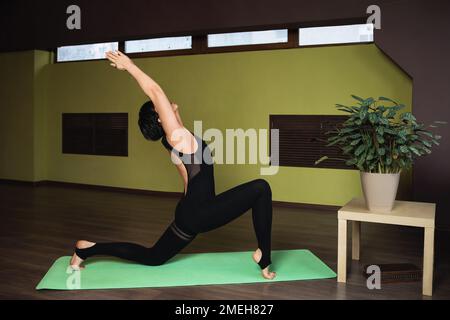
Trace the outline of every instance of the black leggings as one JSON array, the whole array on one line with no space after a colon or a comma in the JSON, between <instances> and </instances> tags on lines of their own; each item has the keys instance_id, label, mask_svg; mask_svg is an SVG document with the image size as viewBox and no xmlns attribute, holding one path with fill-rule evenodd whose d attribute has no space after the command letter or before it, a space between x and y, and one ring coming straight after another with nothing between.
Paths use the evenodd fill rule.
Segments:
<instances>
[{"instance_id":1,"label":"black leggings","mask_svg":"<svg viewBox=\"0 0 450 320\"><path fill-rule=\"evenodd\" d=\"M272 196L270 186L264 179L258 179L242 184L200 203L185 198L181 200L182 204L177 207L176 218L152 247L146 247L131 243L98 243L88 249L76 249L76 253L82 260L95 255L104 255L113 256L152 266L163 264L174 256L190 243L197 234L209 231L225 225L243 214L248 210L252 208L252 217L254 229L259 247L262 252L262 257L259 263L261 270L271 264L271 237L272 215Z\"/></svg>"}]
</instances>

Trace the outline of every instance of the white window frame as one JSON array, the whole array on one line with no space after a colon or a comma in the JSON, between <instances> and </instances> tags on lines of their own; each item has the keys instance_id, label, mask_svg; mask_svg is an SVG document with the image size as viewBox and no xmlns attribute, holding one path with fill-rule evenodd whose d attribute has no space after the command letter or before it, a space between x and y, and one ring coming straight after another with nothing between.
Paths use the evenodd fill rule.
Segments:
<instances>
[{"instance_id":1,"label":"white window frame","mask_svg":"<svg viewBox=\"0 0 450 320\"><path fill-rule=\"evenodd\" d=\"M193 37L189 35L187 36L168 37L154 38L135 40L128 40L124 41L124 49L125 53L135 54L144 53L162 52L169 51L187 50L191 50L193 46ZM172 40L176 40L177 39L182 40L183 38L185 39L189 38L190 42L190 46L189 47L159 48L152 49L139 51L131 51L128 49L128 45L143 41L147 42L151 44L153 42L155 46L156 46L158 42L162 42L164 45L164 41L169 42Z\"/></svg>"},{"instance_id":2,"label":"white window frame","mask_svg":"<svg viewBox=\"0 0 450 320\"><path fill-rule=\"evenodd\" d=\"M106 59L106 57L105 56L101 57L96 57L76 58L72 58L60 60L59 58L60 54L60 50L63 50L71 48L72 49L77 50L77 49L81 50L85 47L88 51L87 47L95 45L100 45L98 46L104 45L104 50L101 50L105 53L110 50L117 50L119 46L119 42L115 41L117 42L107 42L95 43L78 45L62 46L57 48L56 51L56 62L73 62L80 61L99 60Z\"/></svg>"},{"instance_id":3,"label":"white window frame","mask_svg":"<svg viewBox=\"0 0 450 320\"><path fill-rule=\"evenodd\" d=\"M305 46L332 45L341 44L370 43L374 41L374 29L373 24L354 24L352 25L345 25L331 26L315 27L299 28L299 41L298 45L302 47Z\"/></svg>"},{"instance_id":4,"label":"white window frame","mask_svg":"<svg viewBox=\"0 0 450 320\"><path fill-rule=\"evenodd\" d=\"M206 39L208 48L221 48L228 47L245 46L266 45L282 43L287 43L289 40L289 30L285 28L281 29L277 29L257 31L236 32L226 33L208 34ZM274 32L278 32L282 31L285 35L285 39L283 41L279 41L275 38L268 41L264 41L263 38L264 36ZM243 39L239 39L240 36L247 36L256 37L255 42L249 43L244 42ZM226 41L230 41L230 43L223 44L219 44L219 40Z\"/></svg>"}]
</instances>

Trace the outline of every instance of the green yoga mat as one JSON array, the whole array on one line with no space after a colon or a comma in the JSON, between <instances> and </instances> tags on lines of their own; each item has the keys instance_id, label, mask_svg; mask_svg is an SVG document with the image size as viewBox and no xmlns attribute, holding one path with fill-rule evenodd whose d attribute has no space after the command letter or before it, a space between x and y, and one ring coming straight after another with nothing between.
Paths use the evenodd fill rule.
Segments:
<instances>
[{"instance_id":1,"label":"green yoga mat","mask_svg":"<svg viewBox=\"0 0 450 320\"><path fill-rule=\"evenodd\" d=\"M209 253L191 254L179 254L162 266L145 266L117 259L107 258L94 258L87 260L85 264L86 268L80 271L75 271L68 267L70 257L66 256L58 258L36 288L37 290L44 289L68 290L157 287L252 283L333 278L337 276L331 269L312 253L308 250L278 250L272 252L272 270L278 272L275 280L266 280L261 276L259 267L251 258L252 251L242 252Z\"/></svg>"}]
</instances>

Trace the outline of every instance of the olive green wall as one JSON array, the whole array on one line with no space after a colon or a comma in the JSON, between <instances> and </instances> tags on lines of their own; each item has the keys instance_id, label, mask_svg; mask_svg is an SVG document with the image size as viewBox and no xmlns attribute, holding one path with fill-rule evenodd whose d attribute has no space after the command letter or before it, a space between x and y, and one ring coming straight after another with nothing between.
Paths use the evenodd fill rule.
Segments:
<instances>
[{"instance_id":1,"label":"olive green wall","mask_svg":"<svg viewBox=\"0 0 450 320\"><path fill-rule=\"evenodd\" d=\"M48 96L48 74L47 69L51 67L52 57L51 53L44 51L34 51L34 85L33 89L34 115L34 134L33 138L34 154L34 162L33 166L34 172L34 181L47 180L48 172L47 172L48 140L48 132L47 128L48 124L47 120Z\"/></svg>"},{"instance_id":2,"label":"olive green wall","mask_svg":"<svg viewBox=\"0 0 450 320\"><path fill-rule=\"evenodd\" d=\"M10 178L20 178L21 168L25 168L22 180L50 180L164 191L182 191L182 183L161 144L146 141L142 136L137 125L138 108L147 99L128 74L112 69L106 61L96 61L50 64L50 54L40 51L17 53L6 59L0 55L0 65L10 66L11 60L18 62L31 55L31 69L24 65L20 66L21 76L9 69L17 85L2 85L1 92L13 95L9 99L16 109L34 104L34 116L23 119L33 124L35 135L30 140L16 123L22 113L7 111L2 104L2 137L8 133L8 139L2 138L2 160L0 170L3 179L8 165L16 171ZM135 59L136 63L159 82L171 99L179 104L182 117L186 126L193 130L193 120L203 120L203 129L216 128L223 130L227 128L269 128L268 114L339 114L334 107L335 103L350 103L352 93L364 96L389 96L411 106L412 81L373 45L352 45L281 50ZM129 112L129 157L113 157L61 154L61 116L63 112ZM281 167L275 176L264 176L272 186L274 200L320 204L341 205L352 197L360 194L359 173L353 170ZM259 177L260 165L216 165L216 191L220 192L237 184ZM17 139L25 140L34 152L27 149L24 143L18 151L12 146L17 145ZM3 148L15 154L11 162L5 160ZM407 190L410 185L410 175L405 175L402 190ZM18 93L17 86L26 86L30 96ZM26 164L17 165L22 158L28 159ZM27 165L34 155L30 170ZM35 70L35 74L29 74L28 70ZM14 120L5 120L5 115ZM2 84L6 82L2 73Z\"/></svg>"},{"instance_id":3,"label":"olive green wall","mask_svg":"<svg viewBox=\"0 0 450 320\"><path fill-rule=\"evenodd\" d=\"M51 53L42 51L27 51L23 52L0 53L0 95L1 99L0 114L0 179L7 179L27 181L38 181L47 179L46 162L48 152L46 132L46 117L48 81L45 77L44 69L50 67L51 59Z\"/></svg>"},{"instance_id":4,"label":"olive green wall","mask_svg":"<svg viewBox=\"0 0 450 320\"><path fill-rule=\"evenodd\" d=\"M1 99L0 112L0 178L30 181L34 180L34 173L33 164L34 158L33 135L33 88L34 82L33 51L25 51L27 52L5 53L0 53L0 95Z\"/></svg>"},{"instance_id":5,"label":"olive green wall","mask_svg":"<svg viewBox=\"0 0 450 320\"><path fill-rule=\"evenodd\" d=\"M137 59L136 63L158 81L171 99L179 104L181 114L186 126L193 129L193 120L203 120L203 128L269 128L269 114L336 114L334 103L350 103L350 94L355 93L362 96L389 96L411 106L412 81L373 45L354 45L297 49ZM142 137L136 124L139 107L146 99L134 81L127 73L114 70L104 61L53 64L49 67L48 160L48 179L53 180L165 191L182 191L182 184L165 151L159 143L148 142ZM129 112L129 158L61 154L61 116L62 112ZM339 205L360 193L359 176L358 171L309 168L293 168L281 167L277 175L264 177L272 184L274 200L321 204ZM216 190L220 192L239 183L259 177L259 165L216 165Z\"/></svg>"}]
</instances>

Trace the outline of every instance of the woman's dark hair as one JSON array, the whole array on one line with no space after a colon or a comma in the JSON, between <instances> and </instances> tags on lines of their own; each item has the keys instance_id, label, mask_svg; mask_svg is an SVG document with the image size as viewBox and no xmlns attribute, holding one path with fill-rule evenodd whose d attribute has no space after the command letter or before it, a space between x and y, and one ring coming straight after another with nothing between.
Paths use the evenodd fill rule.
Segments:
<instances>
[{"instance_id":1,"label":"woman's dark hair","mask_svg":"<svg viewBox=\"0 0 450 320\"><path fill-rule=\"evenodd\" d=\"M151 101L147 101L140 108L138 124L143 135L146 139L156 141L160 139L164 135L164 131L161 124L158 120L159 117L157 112L156 112L153 104Z\"/></svg>"}]
</instances>

